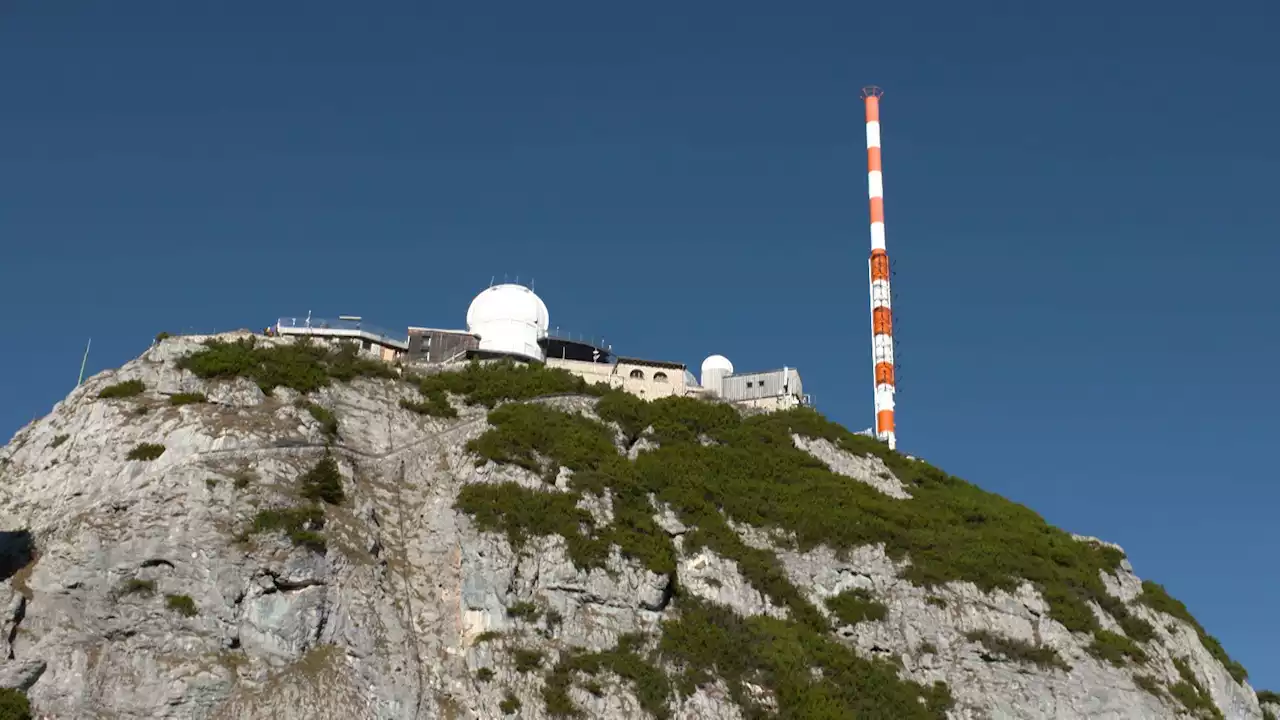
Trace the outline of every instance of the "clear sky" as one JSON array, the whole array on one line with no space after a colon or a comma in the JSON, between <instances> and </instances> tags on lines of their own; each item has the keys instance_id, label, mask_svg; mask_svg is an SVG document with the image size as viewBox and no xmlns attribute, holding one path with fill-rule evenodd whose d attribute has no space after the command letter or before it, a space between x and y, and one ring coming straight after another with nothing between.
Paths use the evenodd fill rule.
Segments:
<instances>
[{"instance_id":1,"label":"clear sky","mask_svg":"<svg viewBox=\"0 0 1280 720\"><path fill-rule=\"evenodd\" d=\"M1276 194L1280 6L1273 2L1051 3L656 2L652 3L191 2L63 3L10 0L0 5L0 293L9 329L0 339L0 434L7 437L73 388L86 338L92 336L91 372L138 356L156 333L262 328L279 316L359 314L385 327L462 325L468 301L494 277L534 278L555 325L604 336L621 352L698 364L708 353L725 353L741 370L797 365L820 410L856 430L872 424L865 146L860 86L881 85L888 250L895 263L901 448L1035 509L1061 527L1121 543L1140 575L1165 583L1251 672L1255 685L1280 689L1275 408L1280 405L1280 306L1275 293L1280 215Z\"/></svg>"}]
</instances>

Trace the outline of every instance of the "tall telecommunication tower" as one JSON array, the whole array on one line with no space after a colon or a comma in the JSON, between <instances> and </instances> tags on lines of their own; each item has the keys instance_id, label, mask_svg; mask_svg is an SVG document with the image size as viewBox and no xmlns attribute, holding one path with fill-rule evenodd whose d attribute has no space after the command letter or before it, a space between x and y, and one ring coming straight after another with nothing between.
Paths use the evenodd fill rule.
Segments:
<instances>
[{"instance_id":1,"label":"tall telecommunication tower","mask_svg":"<svg viewBox=\"0 0 1280 720\"><path fill-rule=\"evenodd\" d=\"M894 412L895 370L890 283L890 264L886 249L881 151L880 107L881 89L873 85L862 89L865 106L868 164L868 188L870 207L871 250L869 264L870 305L872 314L875 426L876 436L892 449L896 448L896 439Z\"/></svg>"}]
</instances>

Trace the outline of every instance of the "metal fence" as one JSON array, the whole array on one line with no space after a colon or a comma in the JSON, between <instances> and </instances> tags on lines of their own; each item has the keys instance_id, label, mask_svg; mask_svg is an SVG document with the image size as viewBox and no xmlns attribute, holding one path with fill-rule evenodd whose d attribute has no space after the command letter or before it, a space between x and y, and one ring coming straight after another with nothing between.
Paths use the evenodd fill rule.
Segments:
<instances>
[{"instance_id":1,"label":"metal fence","mask_svg":"<svg viewBox=\"0 0 1280 720\"><path fill-rule=\"evenodd\" d=\"M592 345L599 348L611 350L611 347L605 344L603 338L599 336L582 333L576 333L556 327L548 330L545 337L548 339L574 342Z\"/></svg>"},{"instance_id":2,"label":"metal fence","mask_svg":"<svg viewBox=\"0 0 1280 720\"><path fill-rule=\"evenodd\" d=\"M383 328L360 321L311 317L307 318L290 318L282 317L277 320L277 328L321 330L330 329L337 330L356 331L370 335L382 340L402 345L407 342L408 333L394 333Z\"/></svg>"}]
</instances>

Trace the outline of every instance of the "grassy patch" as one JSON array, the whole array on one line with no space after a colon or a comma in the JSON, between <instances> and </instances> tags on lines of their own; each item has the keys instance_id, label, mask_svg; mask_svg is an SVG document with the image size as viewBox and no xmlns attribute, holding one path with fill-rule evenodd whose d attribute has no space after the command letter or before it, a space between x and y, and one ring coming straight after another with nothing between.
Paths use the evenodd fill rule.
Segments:
<instances>
[{"instance_id":1,"label":"grassy patch","mask_svg":"<svg viewBox=\"0 0 1280 720\"><path fill-rule=\"evenodd\" d=\"M478 645L502 638L502 632L492 630L488 630L477 635L472 645Z\"/></svg>"},{"instance_id":2,"label":"grassy patch","mask_svg":"<svg viewBox=\"0 0 1280 720\"><path fill-rule=\"evenodd\" d=\"M316 421L320 423L322 433L328 437L333 438L337 436L338 432L338 421L333 412L315 403L308 402L303 404L308 412Z\"/></svg>"},{"instance_id":3,"label":"grassy patch","mask_svg":"<svg viewBox=\"0 0 1280 720\"><path fill-rule=\"evenodd\" d=\"M178 594L170 594L166 596L166 606L177 613L186 617L194 617L198 612L197 606L192 598L186 595Z\"/></svg>"},{"instance_id":4,"label":"grassy patch","mask_svg":"<svg viewBox=\"0 0 1280 720\"><path fill-rule=\"evenodd\" d=\"M482 682L487 682L493 679L496 674L492 669L486 667L478 670L476 674L477 679Z\"/></svg>"},{"instance_id":5,"label":"grassy patch","mask_svg":"<svg viewBox=\"0 0 1280 720\"><path fill-rule=\"evenodd\" d=\"M208 399L204 393L195 392L191 393L178 393L174 394L169 397L169 404L172 406L180 406L192 404L203 404L208 402Z\"/></svg>"},{"instance_id":6,"label":"grassy patch","mask_svg":"<svg viewBox=\"0 0 1280 720\"><path fill-rule=\"evenodd\" d=\"M304 547L314 552L323 554L328 547L322 532L325 522L323 511L318 505L304 507L261 510L254 516L249 534L283 532L295 546Z\"/></svg>"},{"instance_id":7,"label":"grassy patch","mask_svg":"<svg viewBox=\"0 0 1280 720\"><path fill-rule=\"evenodd\" d=\"M522 648L513 650L512 654L515 664L516 671L522 673L527 673L536 669L542 665L544 657L542 651Z\"/></svg>"},{"instance_id":8,"label":"grassy patch","mask_svg":"<svg viewBox=\"0 0 1280 720\"><path fill-rule=\"evenodd\" d=\"M874 621L883 620L887 612L887 608L883 603L876 601L869 591L861 588L857 588L845 591L829 598L824 601L827 607L838 619L842 625L853 625L863 621Z\"/></svg>"},{"instance_id":9,"label":"grassy patch","mask_svg":"<svg viewBox=\"0 0 1280 720\"><path fill-rule=\"evenodd\" d=\"M531 623L537 622L542 612L536 603L525 601L520 601L507 608L506 613L509 617L515 617Z\"/></svg>"},{"instance_id":10,"label":"grassy patch","mask_svg":"<svg viewBox=\"0 0 1280 720\"><path fill-rule=\"evenodd\" d=\"M130 380L108 386L99 392L98 397L104 399L117 399L135 397L144 392L145 388L145 384L140 380Z\"/></svg>"},{"instance_id":11,"label":"grassy patch","mask_svg":"<svg viewBox=\"0 0 1280 720\"><path fill-rule=\"evenodd\" d=\"M547 677L542 694L547 712L553 717L582 717L582 712L570 699L569 690L575 681L581 681L581 687L599 697L603 692L598 682L590 679L603 671L609 671L630 683L641 706L649 715L660 720L666 720L670 715L667 705L671 692L670 682L664 673L652 662L639 654L644 638L638 635L622 636L614 649L597 653L564 652L557 664Z\"/></svg>"},{"instance_id":12,"label":"grassy patch","mask_svg":"<svg viewBox=\"0 0 1280 720\"><path fill-rule=\"evenodd\" d=\"M1134 676L1134 683L1141 689L1157 698L1162 700L1166 697L1163 684L1156 677L1139 674Z\"/></svg>"},{"instance_id":13,"label":"grassy patch","mask_svg":"<svg viewBox=\"0 0 1280 720\"><path fill-rule=\"evenodd\" d=\"M946 599L938 596L927 596L925 602L929 605L941 609L945 609L948 607L948 603Z\"/></svg>"},{"instance_id":14,"label":"grassy patch","mask_svg":"<svg viewBox=\"0 0 1280 720\"><path fill-rule=\"evenodd\" d=\"M7 688L0 688L0 720L31 720L33 716L28 698L22 690Z\"/></svg>"},{"instance_id":15,"label":"grassy patch","mask_svg":"<svg viewBox=\"0 0 1280 720\"><path fill-rule=\"evenodd\" d=\"M253 380L266 394L278 387L287 387L305 395L328 385L332 380L349 381L357 377L390 378L397 377L396 371L388 364L359 356L358 345L346 344L336 350L304 340L278 344L259 344L256 338L246 338L235 341L208 340L201 350L179 359L177 365L203 379L244 377Z\"/></svg>"},{"instance_id":16,"label":"grassy patch","mask_svg":"<svg viewBox=\"0 0 1280 720\"><path fill-rule=\"evenodd\" d=\"M1214 703L1209 693L1198 680L1186 660L1174 657L1173 662L1181 678L1179 682L1170 687L1170 692L1193 716L1202 720L1225 720L1222 712Z\"/></svg>"},{"instance_id":17,"label":"grassy patch","mask_svg":"<svg viewBox=\"0 0 1280 720\"><path fill-rule=\"evenodd\" d=\"M1104 660L1117 667L1122 667L1128 662L1143 663L1147 662L1147 655L1141 648L1128 637L1106 630L1098 629L1093 634L1095 639L1085 648L1087 652L1096 658Z\"/></svg>"},{"instance_id":18,"label":"grassy patch","mask_svg":"<svg viewBox=\"0 0 1280 720\"><path fill-rule=\"evenodd\" d=\"M578 567L600 566L613 546L656 573L674 573L674 550L669 537L653 522L654 500L672 510L689 531L683 538L690 553L704 546L735 562L746 580L789 614L786 620L751 619L740 634L768 638L764 646L741 652L718 630L719 655L705 657L689 645L666 646L707 662L690 664L689 678L705 680L714 675L739 683L734 698L745 708L750 701L740 687L746 673L789 672L781 659L765 655L765 647L831 663L830 687L805 674L770 684L797 716L835 706L848 716L918 706L925 717L949 701L945 688L897 685L824 644L831 623L788 579L774 551L747 546L728 521L772 532L802 552L824 545L838 552L880 543L895 561L908 561L902 576L928 589L953 581L970 581L981 589L1014 591L1029 580L1049 604L1049 615L1071 631L1093 634L1092 651L1112 662L1146 659L1138 644L1154 638L1154 628L1107 591L1100 575L1118 570L1124 555L1113 547L1082 541L1050 525L1028 508L981 489L921 461L905 458L874 439L852 434L807 408L743 418L724 405L678 397L644 402L624 393L596 388L598 416L619 428L629 444L647 436L659 445L631 460L616 450L613 431L585 417L538 404L506 404L488 413L492 428L467 446L482 460L517 465L552 480L561 466L573 470L568 492L526 489L514 483L467 485L455 504L484 530L504 533L517 549L534 536L561 535ZM849 453L879 457L912 494L910 499L896 499L832 473L824 464L793 445L792 434L826 439ZM613 499L614 521L600 524L577 505L585 496L608 491ZM1125 634L1104 632L1089 604L1094 603L1115 619ZM889 705L886 696L926 697L925 704ZM845 693L860 682L873 682L875 689L855 699ZM485 368L498 383L504 373L524 373L528 370ZM1030 656L1055 665L1054 659L1032 647ZM668 626L663 643L685 625ZM864 670L877 680L853 678ZM940 598L928 602L945 608Z\"/></svg>"},{"instance_id":19,"label":"grassy patch","mask_svg":"<svg viewBox=\"0 0 1280 720\"><path fill-rule=\"evenodd\" d=\"M159 458L166 450L165 446L161 444L151 443L141 443L129 451L126 455L126 460L133 461L152 461Z\"/></svg>"},{"instance_id":20,"label":"grassy patch","mask_svg":"<svg viewBox=\"0 0 1280 720\"><path fill-rule=\"evenodd\" d=\"M308 500L336 505L340 504L346 499L342 484L342 478L336 460L326 451L324 455L315 466L301 477L301 496Z\"/></svg>"},{"instance_id":21,"label":"grassy patch","mask_svg":"<svg viewBox=\"0 0 1280 720\"><path fill-rule=\"evenodd\" d=\"M1035 666L1045 669L1059 669L1069 672L1070 667L1055 649L1041 645L1036 645L1021 640L998 635L987 631L971 631L964 636L969 640L978 643L986 649L985 660L1002 659Z\"/></svg>"},{"instance_id":22,"label":"grassy patch","mask_svg":"<svg viewBox=\"0 0 1280 720\"><path fill-rule=\"evenodd\" d=\"M118 596L125 596L133 594L145 595L149 595L153 593L155 589L155 582L151 580L137 579L135 578L124 581L118 590Z\"/></svg>"},{"instance_id":23,"label":"grassy patch","mask_svg":"<svg viewBox=\"0 0 1280 720\"><path fill-rule=\"evenodd\" d=\"M767 715L755 702L745 684L766 679L776 701L779 717L809 718L893 717L897 720L941 720L953 703L943 683L928 687L899 678L897 666L885 660L863 658L849 648L804 625L764 616L744 618L726 608L681 596L679 618L665 621L658 651L681 671L675 688L684 696L718 676L726 682L730 695L748 718Z\"/></svg>"},{"instance_id":24,"label":"grassy patch","mask_svg":"<svg viewBox=\"0 0 1280 720\"><path fill-rule=\"evenodd\" d=\"M526 400L548 395L569 393L584 394L599 394L605 390L603 386L590 384L581 378L558 368L549 368L540 364L520 364L508 361L485 363L472 362L462 370L412 378L431 411L422 413L451 418L456 414L447 403L446 394L460 395L467 404L494 408L499 402L511 400Z\"/></svg>"},{"instance_id":25,"label":"grassy patch","mask_svg":"<svg viewBox=\"0 0 1280 720\"><path fill-rule=\"evenodd\" d=\"M1260 690L1255 693L1260 703L1268 703L1280 705L1280 694L1269 690Z\"/></svg>"},{"instance_id":26,"label":"grassy patch","mask_svg":"<svg viewBox=\"0 0 1280 720\"><path fill-rule=\"evenodd\" d=\"M61 434L54 437L47 447L51 449L57 448L66 442L70 438L69 434Z\"/></svg>"},{"instance_id":27,"label":"grassy patch","mask_svg":"<svg viewBox=\"0 0 1280 720\"><path fill-rule=\"evenodd\" d=\"M511 692L507 691L504 698L499 705L500 711L506 714L513 714L519 711L522 705L519 699Z\"/></svg>"},{"instance_id":28,"label":"grassy patch","mask_svg":"<svg viewBox=\"0 0 1280 720\"><path fill-rule=\"evenodd\" d=\"M1204 647L1225 667L1236 682L1243 683L1248 677L1247 670L1239 663L1230 658L1219 641L1207 632L1191 614L1183 603L1172 597L1162 585L1148 580L1142 583L1143 593L1139 596L1138 601L1157 611L1187 622L1195 629Z\"/></svg>"}]
</instances>

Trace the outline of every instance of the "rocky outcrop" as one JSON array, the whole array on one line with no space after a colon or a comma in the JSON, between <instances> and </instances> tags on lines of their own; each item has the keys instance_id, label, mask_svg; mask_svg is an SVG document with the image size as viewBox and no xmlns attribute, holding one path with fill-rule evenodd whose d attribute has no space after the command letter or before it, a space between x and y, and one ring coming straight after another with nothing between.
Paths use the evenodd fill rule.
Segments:
<instances>
[{"instance_id":1,"label":"rocky outcrop","mask_svg":"<svg viewBox=\"0 0 1280 720\"><path fill-rule=\"evenodd\" d=\"M728 608L741 616L789 617L791 611L750 583L737 560L686 541L690 531L670 509L655 502L654 521L678 551L674 572L655 572L613 547L601 567L578 568L564 537L554 534L522 539L479 530L475 519L454 509L461 488L508 482L546 489L545 479L513 464L479 463L466 444L488 431L487 410L453 400L457 418L432 418L400 407L418 395L396 380L357 378L302 395L282 387L267 394L246 378L201 380L174 361L199 349L202 338L171 338L121 368L97 375L16 436L0 455L0 644L0 686L24 690L42 718L445 718L549 717L550 670L569 653L607 653L629 637L660 637L664 622L679 616L678 593ZM1031 583L1006 592L953 581L927 590L901 577L909 559L894 559L877 544L842 553L823 546L803 550L782 538L734 524L747 547L774 547L786 576L825 615L829 599L857 589L884 606L883 618L835 626L832 636L862 656L890 659L907 680L950 687L952 718L1170 718L1190 715L1168 689L1185 682L1226 718L1263 718L1252 688L1235 681L1188 624L1136 603L1132 611L1156 629L1142 668L1114 665L1088 652L1088 638L1064 629ZM633 676L606 665L587 688L571 683L566 695L586 717L644 717L654 706ZM852 455L825 439L795 435L794 443L833 471L901 500L912 493L879 459ZM328 453L336 461L345 498L325 507L323 529L262 514L297 507L299 479ZM724 681L713 679L671 694L665 708L671 718L740 718L745 714ZM1103 579L1111 594L1131 603L1142 588L1127 562ZM610 522L617 507L608 492L578 506L601 524ZM555 397L546 403L594 418L592 397ZM1061 665L1028 663L1008 647L1050 648ZM141 394L100 399L105 388L141 380ZM324 407L340 421L335 438L307 404ZM647 438L624 448L631 459L655 445ZM207 402L172 404L178 393L202 393ZM153 460L137 450L151 442L164 448ZM570 473L563 468L550 487L565 491ZM766 682L755 689L764 708L771 702Z\"/></svg>"}]
</instances>

